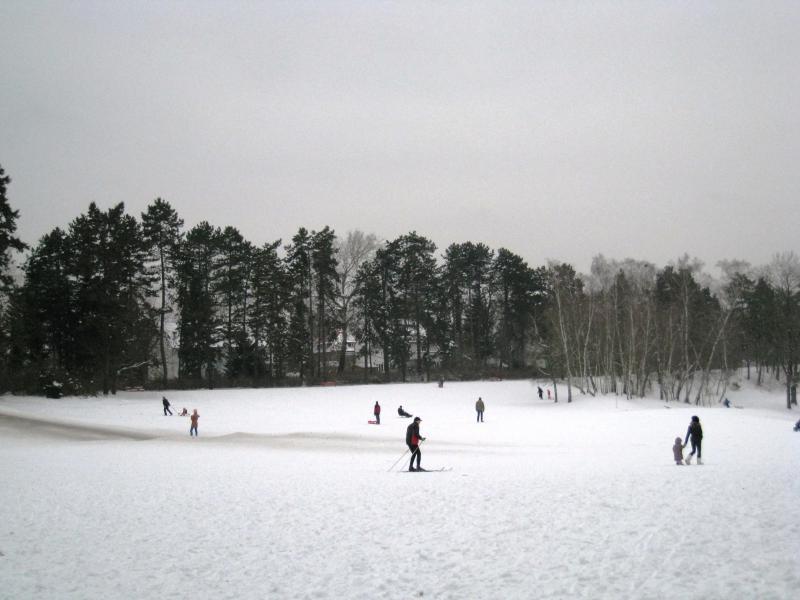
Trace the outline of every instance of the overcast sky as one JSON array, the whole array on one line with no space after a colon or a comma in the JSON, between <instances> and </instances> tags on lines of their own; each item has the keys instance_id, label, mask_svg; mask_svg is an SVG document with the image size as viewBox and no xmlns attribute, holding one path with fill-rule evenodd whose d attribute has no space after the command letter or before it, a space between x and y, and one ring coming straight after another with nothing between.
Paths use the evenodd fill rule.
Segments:
<instances>
[{"instance_id":1,"label":"overcast sky","mask_svg":"<svg viewBox=\"0 0 800 600\"><path fill-rule=\"evenodd\" d=\"M568 261L584 272L595 254L649 260L661 266L686 252L707 262L738 258L762 265L775 253L800 248L800 2L648 2L466 2L462 1L332 2L90 2L2 0L0 12L0 163L12 180L8 193L23 240L32 244L56 226L65 227L94 201L104 208L121 201L136 217L158 196L169 201L190 227L201 221L235 226L254 244L292 237L300 226L316 230L328 225L341 235L355 228L388 240L413 230L434 240L442 254L448 244L472 241L512 250L537 267L549 258Z\"/></svg>"}]
</instances>

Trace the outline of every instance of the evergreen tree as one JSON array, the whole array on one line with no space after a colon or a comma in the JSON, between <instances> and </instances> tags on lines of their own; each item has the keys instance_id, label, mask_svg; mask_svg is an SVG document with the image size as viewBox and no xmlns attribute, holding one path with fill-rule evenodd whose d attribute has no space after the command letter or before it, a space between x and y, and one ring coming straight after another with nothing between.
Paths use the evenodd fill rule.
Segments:
<instances>
[{"instance_id":1,"label":"evergreen tree","mask_svg":"<svg viewBox=\"0 0 800 600\"><path fill-rule=\"evenodd\" d=\"M230 381L242 375L254 376L252 345L247 329L253 246L242 237L238 230L232 227L225 227L219 239L220 260L219 265L219 276L214 287L219 294L223 312L223 346L225 354L225 365L226 375Z\"/></svg>"},{"instance_id":2,"label":"evergreen tree","mask_svg":"<svg viewBox=\"0 0 800 600\"><path fill-rule=\"evenodd\" d=\"M165 327L166 315L173 311L169 303L169 289L174 286L174 277L176 254L182 236L181 231L183 221L167 201L157 198L141 216L143 235L149 255L149 261L154 263L158 282L157 287L160 300L158 313L159 317L159 344L162 386L167 387L168 375L165 341L166 336Z\"/></svg>"},{"instance_id":3,"label":"evergreen tree","mask_svg":"<svg viewBox=\"0 0 800 600\"><path fill-rule=\"evenodd\" d=\"M1 165L0 168L0 290L11 285L12 280L7 271L11 260L10 251L23 252L28 246L14 235L17 229L16 222L19 215L19 210L12 210L6 195L7 191L7 187L11 180L9 176L6 176Z\"/></svg>"},{"instance_id":4,"label":"evergreen tree","mask_svg":"<svg viewBox=\"0 0 800 600\"><path fill-rule=\"evenodd\" d=\"M300 228L292 240L292 244L286 247L286 268L288 279L290 316L288 325L287 356L290 364L299 374L301 383L305 383L308 368L312 369L309 375L313 377L313 333L314 329L313 314L313 288L311 259L311 239L306 228Z\"/></svg>"},{"instance_id":5,"label":"evergreen tree","mask_svg":"<svg viewBox=\"0 0 800 600\"><path fill-rule=\"evenodd\" d=\"M9 362L11 358L11 329L13 322L7 311L9 307L8 298L12 291L13 280L8 271L11 260L10 251L22 252L28 247L14 235L16 231L16 221L19 215L18 210L12 210L6 196L7 186L11 181L0 165L0 394L8 388L9 376Z\"/></svg>"},{"instance_id":6,"label":"evergreen tree","mask_svg":"<svg viewBox=\"0 0 800 600\"><path fill-rule=\"evenodd\" d=\"M24 347L30 361L30 367L45 376L66 381L68 373L77 369L77 337L81 319L75 307L76 287L70 273L70 266L73 262L71 241L63 230L57 228L44 236L33 249L24 267L25 277L20 299L22 313L24 320Z\"/></svg>"},{"instance_id":7,"label":"evergreen tree","mask_svg":"<svg viewBox=\"0 0 800 600\"><path fill-rule=\"evenodd\" d=\"M535 327L535 314L544 302L545 286L541 273L530 268L521 257L504 248L499 249L492 266L497 295L498 315L497 346L502 364L508 367L519 368L526 366L525 353L532 336L532 332Z\"/></svg>"},{"instance_id":8,"label":"evergreen tree","mask_svg":"<svg viewBox=\"0 0 800 600\"><path fill-rule=\"evenodd\" d=\"M177 298L179 307L180 363L179 376L198 381L205 375L209 389L213 387L216 364L219 354L219 344L222 339L222 325L219 313L220 303L216 292L219 275L220 230L204 221L190 230L179 246L176 268Z\"/></svg>"},{"instance_id":9,"label":"evergreen tree","mask_svg":"<svg viewBox=\"0 0 800 600\"><path fill-rule=\"evenodd\" d=\"M380 347L378 323L384 321L382 299L382 289L379 266L376 261L372 259L361 264L355 276L355 291L353 303L358 324L355 333L362 345L361 350L364 360L364 377L366 382L372 367L371 359L374 348Z\"/></svg>"},{"instance_id":10,"label":"evergreen tree","mask_svg":"<svg viewBox=\"0 0 800 600\"><path fill-rule=\"evenodd\" d=\"M476 244L469 242L463 245L463 258L467 275L467 291L465 317L465 328L469 335L471 354L476 365L485 365L486 361L493 353L493 324L491 300L493 288L493 275L492 271L493 251L483 244Z\"/></svg>"},{"instance_id":11,"label":"evergreen tree","mask_svg":"<svg viewBox=\"0 0 800 600\"><path fill-rule=\"evenodd\" d=\"M132 364L148 362L151 332L142 326L150 316L146 299L149 292L149 282L143 273L146 253L140 226L134 218L124 213L124 206L121 202L104 213L92 202L87 213L76 218L70 225L70 237L73 249L69 272L75 282L75 309L80 318L76 339L78 350L78 366L83 372L84 379L92 380L97 373L100 377L103 393L116 392L118 373Z\"/></svg>"},{"instance_id":12,"label":"evergreen tree","mask_svg":"<svg viewBox=\"0 0 800 600\"><path fill-rule=\"evenodd\" d=\"M428 356L429 346L426 332L433 326L433 309L437 284L437 270L434 255L436 244L414 232L399 237L395 242L399 258L397 287L402 299L402 308L406 325L412 331L415 344L416 374L420 376L423 371L423 356Z\"/></svg>"},{"instance_id":13,"label":"evergreen tree","mask_svg":"<svg viewBox=\"0 0 800 600\"><path fill-rule=\"evenodd\" d=\"M317 320L316 344L317 352L317 373L320 378L325 378L325 372L327 360L327 347L331 338L328 307L333 305L336 294L336 285L338 277L336 270L338 263L335 257L335 233L326 226L322 231L312 233L311 244L311 264L317 308L316 312Z\"/></svg>"},{"instance_id":14,"label":"evergreen tree","mask_svg":"<svg viewBox=\"0 0 800 600\"><path fill-rule=\"evenodd\" d=\"M261 382L266 375L273 380L282 380L287 357L288 315L288 279L285 268L276 251L280 244L279 240L255 250L253 255L252 284L253 304L249 314L249 326L252 334L255 351L255 380ZM268 364L268 370L263 369Z\"/></svg>"}]
</instances>

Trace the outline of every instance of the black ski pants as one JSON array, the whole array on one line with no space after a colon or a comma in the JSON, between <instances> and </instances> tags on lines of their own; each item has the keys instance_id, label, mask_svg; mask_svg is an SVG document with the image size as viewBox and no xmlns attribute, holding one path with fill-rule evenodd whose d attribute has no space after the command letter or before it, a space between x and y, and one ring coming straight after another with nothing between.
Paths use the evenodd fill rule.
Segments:
<instances>
[{"instance_id":1,"label":"black ski pants","mask_svg":"<svg viewBox=\"0 0 800 600\"><path fill-rule=\"evenodd\" d=\"M173 414L169 407L170 406L165 405L164 408L164 415L167 416L168 414L171 415Z\"/></svg>"},{"instance_id":2,"label":"black ski pants","mask_svg":"<svg viewBox=\"0 0 800 600\"><path fill-rule=\"evenodd\" d=\"M418 445L413 445L409 444L408 447L411 452L411 456L409 465L409 469L412 469L414 464L415 459L416 457L416 466L418 470L420 468L421 456L421 452Z\"/></svg>"},{"instance_id":3,"label":"black ski pants","mask_svg":"<svg viewBox=\"0 0 800 600\"><path fill-rule=\"evenodd\" d=\"M701 454L701 450L702 440L698 439L691 438L690 441L692 449L690 455L693 456L697 453L697 458L702 458Z\"/></svg>"}]
</instances>

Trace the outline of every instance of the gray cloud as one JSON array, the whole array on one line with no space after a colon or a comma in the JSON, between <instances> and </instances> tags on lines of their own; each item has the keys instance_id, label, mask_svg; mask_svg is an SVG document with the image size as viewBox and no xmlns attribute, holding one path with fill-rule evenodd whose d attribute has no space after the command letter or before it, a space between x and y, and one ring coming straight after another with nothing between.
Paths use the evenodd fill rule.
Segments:
<instances>
[{"instance_id":1,"label":"gray cloud","mask_svg":"<svg viewBox=\"0 0 800 600\"><path fill-rule=\"evenodd\" d=\"M797 204L800 176L792 164L800 149L800 126L797 114L800 5L790 2L470 3L466 2L184 3L11 2L0 5L0 162L11 177L10 200L21 213L19 231L29 243L56 226L64 226L95 200L103 207L122 200L135 215L158 195L170 201L191 226L203 219L236 226L254 243L290 237L298 227L366 230L387 239L414 229L441 245L471 240L511 249L535 265L555 257L586 269L593 254L646 259L662 264L686 251L710 263L726 257L765 263L775 251L797 249Z\"/></svg>"}]
</instances>

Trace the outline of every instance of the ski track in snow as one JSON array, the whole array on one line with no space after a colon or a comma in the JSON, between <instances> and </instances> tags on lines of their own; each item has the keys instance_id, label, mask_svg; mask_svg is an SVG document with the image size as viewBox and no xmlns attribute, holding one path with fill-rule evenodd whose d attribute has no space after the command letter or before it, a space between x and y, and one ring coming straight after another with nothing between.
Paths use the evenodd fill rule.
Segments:
<instances>
[{"instance_id":1,"label":"ski track in snow","mask_svg":"<svg viewBox=\"0 0 800 600\"><path fill-rule=\"evenodd\" d=\"M782 411L780 395L743 391L729 397L747 411L672 405L668 412L660 402L578 397L572 404L539 402L529 382L474 382L437 387L433 384L279 390L221 390L170 393L173 408L199 408L200 438L188 438L188 418L162 416L158 393L127 393L114 398L0 398L0 598L441 598L449 599L606 598L791 598L799 587L797 506L799 498L800 434L790 431L794 412ZM406 420L393 416L398 404L423 415L423 467L452 466L453 472L400 476L386 469L403 454ZM700 414L704 429L704 465L676 467L671 459L672 440L684 436L691 414ZM486 423L475 424L474 401L480 395L487 402ZM381 426L367 425L376 398L384 408ZM407 454L396 468L407 468Z\"/></svg>"}]
</instances>

